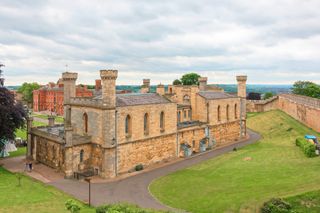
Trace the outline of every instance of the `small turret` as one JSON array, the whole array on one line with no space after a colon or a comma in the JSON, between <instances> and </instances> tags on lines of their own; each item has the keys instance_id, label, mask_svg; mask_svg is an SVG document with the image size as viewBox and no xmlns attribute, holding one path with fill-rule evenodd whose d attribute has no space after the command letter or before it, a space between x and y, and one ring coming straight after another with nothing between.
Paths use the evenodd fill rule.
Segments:
<instances>
[{"instance_id":1,"label":"small turret","mask_svg":"<svg viewBox=\"0 0 320 213\"><path fill-rule=\"evenodd\" d=\"M100 74L102 86L102 95L103 105L106 107L111 108L115 108L116 106L116 80L118 75L118 71L116 70L100 70Z\"/></svg>"},{"instance_id":2,"label":"small turret","mask_svg":"<svg viewBox=\"0 0 320 213\"><path fill-rule=\"evenodd\" d=\"M247 76L245 75L239 75L241 76L236 76L236 77L238 84L237 92L239 97L244 98L246 98L246 86Z\"/></svg>"}]
</instances>

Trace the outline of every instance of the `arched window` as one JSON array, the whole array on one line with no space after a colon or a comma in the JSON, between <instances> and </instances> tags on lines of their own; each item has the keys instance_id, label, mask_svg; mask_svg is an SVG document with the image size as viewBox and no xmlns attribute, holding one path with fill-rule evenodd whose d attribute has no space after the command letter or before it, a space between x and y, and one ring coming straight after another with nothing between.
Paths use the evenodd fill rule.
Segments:
<instances>
[{"instance_id":1,"label":"arched window","mask_svg":"<svg viewBox=\"0 0 320 213\"><path fill-rule=\"evenodd\" d=\"M234 107L234 118L237 119L237 104L235 104Z\"/></svg>"},{"instance_id":2,"label":"arched window","mask_svg":"<svg viewBox=\"0 0 320 213\"><path fill-rule=\"evenodd\" d=\"M84 113L83 116L83 127L84 129L83 128L84 133L88 133L88 117L87 113Z\"/></svg>"},{"instance_id":3,"label":"arched window","mask_svg":"<svg viewBox=\"0 0 320 213\"><path fill-rule=\"evenodd\" d=\"M128 135L132 134L131 133L131 119L130 115L127 115L125 121L125 133Z\"/></svg>"},{"instance_id":4,"label":"arched window","mask_svg":"<svg viewBox=\"0 0 320 213\"><path fill-rule=\"evenodd\" d=\"M190 96L188 95L184 95L183 99L183 103L186 104L190 104Z\"/></svg>"},{"instance_id":5,"label":"arched window","mask_svg":"<svg viewBox=\"0 0 320 213\"><path fill-rule=\"evenodd\" d=\"M181 111L178 111L177 120L179 124L181 121Z\"/></svg>"},{"instance_id":6,"label":"arched window","mask_svg":"<svg viewBox=\"0 0 320 213\"><path fill-rule=\"evenodd\" d=\"M221 121L220 108L220 104L217 108L217 120L220 121Z\"/></svg>"},{"instance_id":7,"label":"arched window","mask_svg":"<svg viewBox=\"0 0 320 213\"><path fill-rule=\"evenodd\" d=\"M148 134L149 130L149 117L148 113L145 113L144 116L144 134Z\"/></svg>"},{"instance_id":8,"label":"arched window","mask_svg":"<svg viewBox=\"0 0 320 213\"><path fill-rule=\"evenodd\" d=\"M164 114L163 110L160 114L160 131L164 131L164 126L165 128L164 123Z\"/></svg>"},{"instance_id":9,"label":"arched window","mask_svg":"<svg viewBox=\"0 0 320 213\"><path fill-rule=\"evenodd\" d=\"M226 119L229 120L229 105L227 105L226 108Z\"/></svg>"},{"instance_id":10,"label":"arched window","mask_svg":"<svg viewBox=\"0 0 320 213\"><path fill-rule=\"evenodd\" d=\"M84 152L83 148L80 152L80 163L83 162L84 154Z\"/></svg>"}]
</instances>

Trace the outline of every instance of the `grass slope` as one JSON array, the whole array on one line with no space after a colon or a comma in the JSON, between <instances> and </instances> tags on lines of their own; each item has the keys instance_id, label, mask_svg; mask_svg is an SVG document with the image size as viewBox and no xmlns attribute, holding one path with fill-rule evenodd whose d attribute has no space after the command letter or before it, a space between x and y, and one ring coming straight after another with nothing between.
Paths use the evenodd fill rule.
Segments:
<instances>
[{"instance_id":1,"label":"grass slope","mask_svg":"<svg viewBox=\"0 0 320 213\"><path fill-rule=\"evenodd\" d=\"M68 212L65 208L64 204L66 200L70 199L71 197L57 190L50 186L45 185L39 182L33 180L23 175L20 188L18 185L18 180L15 175L0 167L0 187L1 191L0 196L0 212L3 213L19 212L30 213L36 212L40 213L45 212L47 213ZM94 209L84 205L79 202L80 205L82 205L81 213L92 213L96 211Z\"/></svg>"},{"instance_id":2,"label":"grass slope","mask_svg":"<svg viewBox=\"0 0 320 213\"><path fill-rule=\"evenodd\" d=\"M269 112L254 114L249 114L247 123L249 128L261 133L263 137L258 143L247 146L235 152L231 152L218 157L158 179L150 185L150 189L153 195L166 204L173 207L199 213L204 212L254 212L258 211L262 203L272 197L281 197L299 194L308 191L320 189L320 175L319 171L320 167L319 158L306 158L300 149L296 147L294 142L296 137L305 135L305 133L319 135L302 124L280 111L271 111ZM252 157L251 161L244 161L245 157Z\"/></svg>"}]
</instances>

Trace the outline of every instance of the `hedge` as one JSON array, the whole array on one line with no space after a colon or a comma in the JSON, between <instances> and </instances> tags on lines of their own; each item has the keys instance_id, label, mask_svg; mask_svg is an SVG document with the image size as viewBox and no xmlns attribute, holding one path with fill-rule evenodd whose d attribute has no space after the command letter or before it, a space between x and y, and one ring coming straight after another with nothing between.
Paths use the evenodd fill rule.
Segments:
<instances>
[{"instance_id":1,"label":"hedge","mask_svg":"<svg viewBox=\"0 0 320 213\"><path fill-rule=\"evenodd\" d=\"M264 203L261 209L261 213L289 213L294 212L290 210L292 209L291 205L280 198L273 198L268 201Z\"/></svg>"},{"instance_id":2,"label":"hedge","mask_svg":"<svg viewBox=\"0 0 320 213\"><path fill-rule=\"evenodd\" d=\"M310 158L311 157L315 157L316 155L315 150L316 152L316 145L312 143L311 143L304 138L297 138L296 141L296 145L300 147L306 156Z\"/></svg>"}]
</instances>

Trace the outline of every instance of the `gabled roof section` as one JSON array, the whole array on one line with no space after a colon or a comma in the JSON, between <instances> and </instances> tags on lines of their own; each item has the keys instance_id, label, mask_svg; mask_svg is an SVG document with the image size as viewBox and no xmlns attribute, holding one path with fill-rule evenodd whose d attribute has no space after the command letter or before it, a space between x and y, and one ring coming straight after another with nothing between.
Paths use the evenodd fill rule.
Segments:
<instances>
[{"instance_id":1,"label":"gabled roof section","mask_svg":"<svg viewBox=\"0 0 320 213\"><path fill-rule=\"evenodd\" d=\"M236 95L232 95L224 92L220 92L206 91L201 91L197 94L204 98L208 100L221 99L235 98L237 97Z\"/></svg>"}]
</instances>

